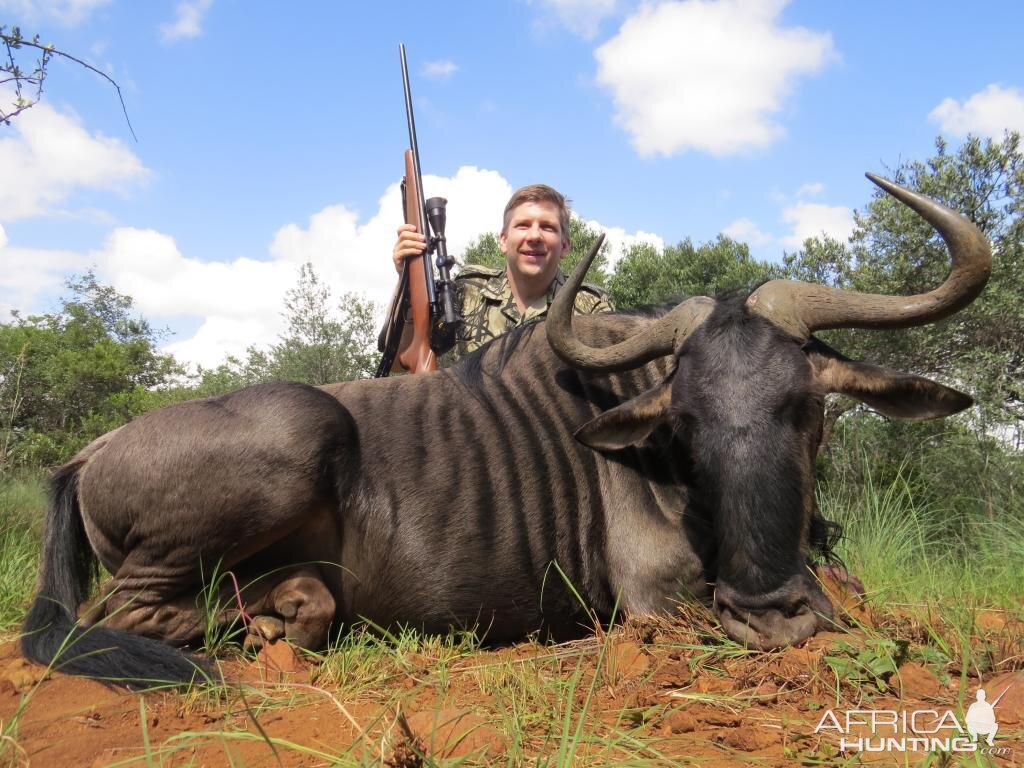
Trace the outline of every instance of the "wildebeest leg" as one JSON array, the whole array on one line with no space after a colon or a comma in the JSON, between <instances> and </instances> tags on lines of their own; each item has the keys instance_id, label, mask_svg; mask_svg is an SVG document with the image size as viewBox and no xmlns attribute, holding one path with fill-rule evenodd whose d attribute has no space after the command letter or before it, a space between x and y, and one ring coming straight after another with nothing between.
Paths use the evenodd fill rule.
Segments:
<instances>
[{"instance_id":1,"label":"wildebeest leg","mask_svg":"<svg viewBox=\"0 0 1024 768\"><path fill-rule=\"evenodd\" d=\"M148 587L132 589L115 578L82 617L83 624L92 625L104 617L107 626L161 639L171 644L183 644L201 637L210 623L225 627L238 618L238 596L235 591L236 580L226 576L210 592L193 589L168 597L166 588ZM286 637L298 647L316 649L325 645L335 610L335 603L316 566L301 566L264 576L240 587L242 604L252 621L249 631L259 642ZM218 616L209 616L211 610L219 611Z\"/></svg>"},{"instance_id":2,"label":"wildebeest leg","mask_svg":"<svg viewBox=\"0 0 1024 768\"><path fill-rule=\"evenodd\" d=\"M274 641L283 637L298 647L316 649L325 645L335 612L335 601L315 566L304 566L284 572L283 578L263 578L241 591L245 606L252 620L248 628L247 645L259 646L266 641Z\"/></svg>"},{"instance_id":3,"label":"wildebeest leg","mask_svg":"<svg viewBox=\"0 0 1024 768\"><path fill-rule=\"evenodd\" d=\"M207 626L207 607L200 594L193 589L169 596L166 587L149 586L134 587L124 580L120 580L115 577L81 617L82 624L88 626L102 621L106 626L162 640L173 645L181 645L202 637ZM230 616L222 615L216 619L220 624L227 625L231 620Z\"/></svg>"}]
</instances>

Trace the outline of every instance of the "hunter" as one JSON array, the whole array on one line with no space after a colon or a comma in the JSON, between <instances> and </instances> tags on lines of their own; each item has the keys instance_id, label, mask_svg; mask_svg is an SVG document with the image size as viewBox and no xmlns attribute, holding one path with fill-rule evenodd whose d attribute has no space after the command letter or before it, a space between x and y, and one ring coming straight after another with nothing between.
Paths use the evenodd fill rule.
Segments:
<instances>
[{"instance_id":1,"label":"hunter","mask_svg":"<svg viewBox=\"0 0 1024 768\"><path fill-rule=\"evenodd\" d=\"M516 190L505 207L499 242L506 259L505 268L492 268L476 265L466 265L455 279L457 309L463 321L456 337L456 354L461 357L510 330L545 316L554 296L566 280L558 265L570 249L569 228L570 213L565 197L553 188L542 184L534 184ZM403 260L421 254L426 246L425 238L411 223L398 227L398 240L392 253L396 270L401 271ZM614 307L607 294L595 286L584 283L575 300L575 312L585 314L609 311Z\"/></svg>"}]
</instances>

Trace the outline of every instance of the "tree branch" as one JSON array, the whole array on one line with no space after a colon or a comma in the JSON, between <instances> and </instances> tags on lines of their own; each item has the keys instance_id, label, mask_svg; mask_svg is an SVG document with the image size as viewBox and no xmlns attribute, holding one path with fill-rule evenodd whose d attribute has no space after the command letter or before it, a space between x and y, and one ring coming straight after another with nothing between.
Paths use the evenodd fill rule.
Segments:
<instances>
[{"instance_id":1,"label":"tree branch","mask_svg":"<svg viewBox=\"0 0 1024 768\"><path fill-rule=\"evenodd\" d=\"M0 121L8 125L11 119L38 102L42 94L42 85L46 75L45 70L50 57L55 55L71 61L100 76L113 86L116 90L125 120L133 139L138 140L128 115L121 88L115 80L101 70L85 61L50 44L42 44L38 42L38 36L32 40L27 40L21 37L20 30L16 27L12 29L13 34L4 33L0 26L0 36L7 50L10 66L3 69L13 75L0 83L15 81L18 86L18 102L14 111L6 114L0 112ZM43 53L38 66L32 75L23 75L14 63L14 50L23 47L35 48ZM30 83L37 87L36 100L25 103L20 96L20 83Z\"/></svg>"}]
</instances>

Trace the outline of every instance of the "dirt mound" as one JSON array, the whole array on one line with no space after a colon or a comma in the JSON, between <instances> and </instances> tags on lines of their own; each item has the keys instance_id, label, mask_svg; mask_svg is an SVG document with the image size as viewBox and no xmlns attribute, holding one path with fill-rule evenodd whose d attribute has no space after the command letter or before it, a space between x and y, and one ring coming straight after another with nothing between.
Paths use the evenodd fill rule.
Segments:
<instances>
[{"instance_id":1,"label":"dirt mound","mask_svg":"<svg viewBox=\"0 0 1024 768\"><path fill-rule=\"evenodd\" d=\"M946 658L933 646L924 646L893 633L906 625L820 634L802 646L771 653L751 653L726 642L698 617L626 625L602 636L558 646L525 643L492 650L473 650L438 641L410 651L364 650L311 657L284 649L222 664L229 685L188 691L135 694L59 674L47 675L21 658L14 643L0 646L0 765L67 766L146 765L226 765L267 766L364 765L419 766L428 758L441 765L533 764L541 756L560 755L568 764L615 765L630 761L668 765L699 758L702 765L763 765L826 764L851 757L914 764L927 759L927 751L892 752L937 724L921 712L949 713L961 725L979 687L985 688L999 726L993 748L970 741L975 750L988 749L995 765L1024 763L1024 673L1013 668L1021 663L1019 640L1006 636L1008 619L980 628L967 663ZM931 735L964 736L946 721ZM884 752L865 752L878 739L889 739ZM894 726L892 713L905 714Z\"/></svg>"}]
</instances>

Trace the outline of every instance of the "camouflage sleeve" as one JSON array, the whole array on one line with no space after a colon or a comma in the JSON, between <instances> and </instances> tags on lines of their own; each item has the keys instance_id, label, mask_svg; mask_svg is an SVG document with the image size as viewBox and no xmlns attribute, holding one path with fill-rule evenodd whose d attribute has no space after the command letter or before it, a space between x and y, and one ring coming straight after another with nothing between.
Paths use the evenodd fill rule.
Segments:
<instances>
[{"instance_id":1,"label":"camouflage sleeve","mask_svg":"<svg viewBox=\"0 0 1024 768\"><path fill-rule=\"evenodd\" d=\"M602 289L588 284L584 284L578 293L575 300L575 311L580 314L593 314L614 311L614 305L610 297Z\"/></svg>"},{"instance_id":2,"label":"camouflage sleeve","mask_svg":"<svg viewBox=\"0 0 1024 768\"><path fill-rule=\"evenodd\" d=\"M486 283L479 274L462 272L454 281L456 309L462 321L456 335L455 344L452 349L448 350L439 361L439 367L446 367L478 346L480 341L474 341L474 332L479 324L481 315L484 309L484 300L481 290Z\"/></svg>"}]
</instances>

